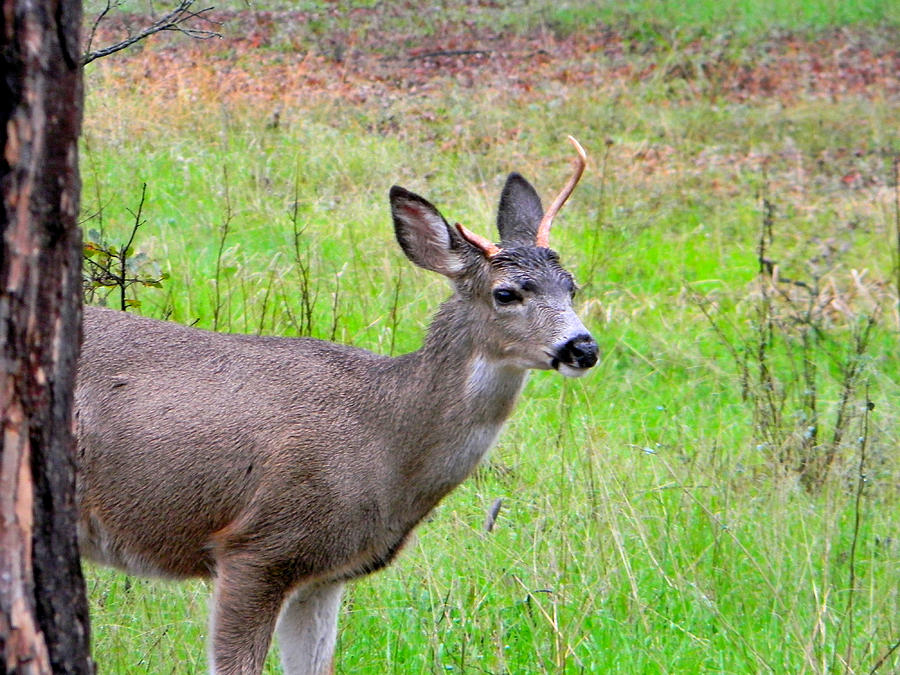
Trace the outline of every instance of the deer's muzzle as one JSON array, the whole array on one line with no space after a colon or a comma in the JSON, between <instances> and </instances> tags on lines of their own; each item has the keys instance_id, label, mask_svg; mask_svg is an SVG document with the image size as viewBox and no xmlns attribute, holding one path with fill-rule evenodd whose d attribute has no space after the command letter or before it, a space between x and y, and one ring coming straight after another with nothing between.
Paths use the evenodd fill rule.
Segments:
<instances>
[{"instance_id":1,"label":"deer's muzzle","mask_svg":"<svg viewBox=\"0 0 900 675\"><path fill-rule=\"evenodd\" d=\"M559 347L552 363L553 367L565 375L572 376L579 376L595 365L598 359L598 345L590 334L584 333L571 338L560 347Z\"/></svg>"}]
</instances>

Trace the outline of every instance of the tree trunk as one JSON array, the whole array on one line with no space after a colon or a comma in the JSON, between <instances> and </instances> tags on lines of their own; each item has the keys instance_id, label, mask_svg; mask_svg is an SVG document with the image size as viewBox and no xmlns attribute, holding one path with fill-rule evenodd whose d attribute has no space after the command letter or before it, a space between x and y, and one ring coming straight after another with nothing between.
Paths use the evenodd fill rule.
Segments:
<instances>
[{"instance_id":1,"label":"tree trunk","mask_svg":"<svg viewBox=\"0 0 900 675\"><path fill-rule=\"evenodd\" d=\"M0 230L3 239L0 254L0 422L2 426L2 454L0 458L0 673L92 673L86 597L75 535L74 458L71 411L75 367L80 341L80 234L77 227L80 187L77 163L77 140L81 123L82 90L80 66L80 0L0 0Z\"/></svg>"}]
</instances>

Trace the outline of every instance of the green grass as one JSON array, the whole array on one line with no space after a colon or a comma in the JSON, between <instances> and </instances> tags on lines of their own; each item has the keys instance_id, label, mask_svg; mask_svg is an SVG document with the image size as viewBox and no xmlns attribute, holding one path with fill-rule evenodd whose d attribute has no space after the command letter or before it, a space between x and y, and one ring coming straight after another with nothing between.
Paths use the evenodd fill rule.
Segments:
<instances>
[{"instance_id":1,"label":"green grass","mask_svg":"<svg viewBox=\"0 0 900 675\"><path fill-rule=\"evenodd\" d=\"M796 31L815 30L852 25L877 25L900 22L900 11L894 3L877 0L851 3L834 0L734 0L719 2L702 0L698 2L670 2L663 0L636 0L629 2L604 2L601 17L610 22L623 19L639 26L638 31L646 30L645 26L664 28L676 27L689 36L698 34L717 35L724 31L739 35L752 35L775 29ZM561 8L555 11L562 18L571 13L575 19L572 23L576 26L583 22L584 8ZM652 22L646 20L653 16Z\"/></svg>"},{"instance_id":2,"label":"green grass","mask_svg":"<svg viewBox=\"0 0 900 675\"><path fill-rule=\"evenodd\" d=\"M394 182L414 190L472 229L490 235L499 188L508 170L521 171L547 197L564 181L570 156L563 134L574 132L592 156L589 172L554 226L553 243L582 285L578 308L604 350L595 372L576 382L537 372L489 461L435 510L393 567L351 585L340 616L338 673L869 673L900 637L900 467L897 460L900 375L897 359L893 159L900 155L900 108L894 95L868 90L825 97L804 94L730 99L713 78L666 77L667 67L711 60L715 42L661 52L653 32L689 24L715 35L723 31L861 23L892 31L899 17L893 3L735 3L727 14L716 5L647 2L614 5L574 3L520 12L521 27L550 23L577 33L598 20L629 27L636 43L654 45L620 57L637 69L658 62L657 75L582 86L556 78L556 64L537 71L532 91L507 90L487 73L472 85L446 74L420 93L404 93L402 86L358 103L339 97L295 96L272 125L276 101L229 98L176 63L166 79L123 87L142 67L111 59L90 66L82 163L84 214L114 242L127 237L143 184L149 185L137 246L170 275L162 290L139 289L140 312L210 328L242 332L297 335L302 302L292 234L294 206L315 301L312 333L388 354L417 349L431 314L447 292L445 281L412 267L395 246L386 195ZM731 341L752 337L762 191L775 205L775 239L770 251L786 277L807 280L823 270L855 312L866 308L851 272L864 270L868 290L885 304L863 371L871 400L864 490L855 506L863 389L855 392L853 433L823 490L809 494L760 447L733 359L693 299L699 294ZM205 668L206 584L137 580L89 566L95 658L107 673L196 673ZM850 343L848 322L834 314L819 353L823 429L832 423L841 391L834 360ZM796 382L789 327L776 340L780 379ZM505 502L493 533L481 533L485 511L498 496ZM761 53L748 46L726 57L738 65L756 62ZM900 651L880 664L879 674L900 670ZM583 61L598 72L609 64L599 54ZM273 652L266 672L279 672Z\"/></svg>"}]
</instances>

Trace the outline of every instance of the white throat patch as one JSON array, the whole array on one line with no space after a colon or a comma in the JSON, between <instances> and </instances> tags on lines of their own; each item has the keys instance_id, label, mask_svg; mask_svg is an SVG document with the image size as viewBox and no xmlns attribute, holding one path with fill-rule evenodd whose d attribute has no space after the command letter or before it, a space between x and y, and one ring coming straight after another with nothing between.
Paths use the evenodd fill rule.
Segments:
<instances>
[{"instance_id":1,"label":"white throat patch","mask_svg":"<svg viewBox=\"0 0 900 675\"><path fill-rule=\"evenodd\" d=\"M472 397L482 395L495 386L498 375L498 368L481 355L477 355L468 365L468 375L466 381L466 395Z\"/></svg>"}]
</instances>

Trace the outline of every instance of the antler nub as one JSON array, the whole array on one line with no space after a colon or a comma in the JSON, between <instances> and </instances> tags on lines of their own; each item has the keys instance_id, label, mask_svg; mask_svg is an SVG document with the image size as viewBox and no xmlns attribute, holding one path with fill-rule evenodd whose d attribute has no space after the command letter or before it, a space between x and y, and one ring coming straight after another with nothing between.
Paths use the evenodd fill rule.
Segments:
<instances>
[{"instance_id":1,"label":"antler nub","mask_svg":"<svg viewBox=\"0 0 900 675\"><path fill-rule=\"evenodd\" d=\"M552 222L559 210L569 197L579 181L586 166L586 153L580 144L573 136L569 135L568 139L574 146L578 156L575 161L573 174L562 190L545 213L538 227L535 245L544 248L549 248L549 233Z\"/></svg>"},{"instance_id":2,"label":"antler nub","mask_svg":"<svg viewBox=\"0 0 900 675\"><path fill-rule=\"evenodd\" d=\"M460 235L468 242L480 250L488 258L495 256L502 249L486 238L482 236L472 232L459 223L456 223L455 226Z\"/></svg>"}]
</instances>

